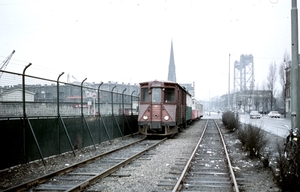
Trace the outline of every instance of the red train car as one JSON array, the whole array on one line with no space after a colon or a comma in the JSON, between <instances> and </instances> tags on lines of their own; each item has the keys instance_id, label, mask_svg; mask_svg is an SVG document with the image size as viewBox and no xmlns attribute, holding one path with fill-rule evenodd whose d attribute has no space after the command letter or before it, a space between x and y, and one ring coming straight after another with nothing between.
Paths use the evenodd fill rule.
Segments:
<instances>
[{"instance_id":1,"label":"red train car","mask_svg":"<svg viewBox=\"0 0 300 192\"><path fill-rule=\"evenodd\" d=\"M155 80L155 81L144 82L140 83L140 97L138 121L139 131L141 134L148 135L165 135L163 136L172 135L178 132L179 128L186 127L187 122L186 117L186 97L189 93L182 87L178 83L172 82L159 81Z\"/></svg>"}]
</instances>

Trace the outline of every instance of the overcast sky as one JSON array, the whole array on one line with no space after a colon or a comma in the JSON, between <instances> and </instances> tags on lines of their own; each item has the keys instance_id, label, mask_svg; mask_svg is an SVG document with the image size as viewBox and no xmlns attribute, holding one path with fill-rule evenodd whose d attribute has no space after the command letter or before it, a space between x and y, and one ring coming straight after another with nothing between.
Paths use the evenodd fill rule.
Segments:
<instances>
[{"instance_id":1,"label":"overcast sky","mask_svg":"<svg viewBox=\"0 0 300 192\"><path fill-rule=\"evenodd\" d=\"M283 60L284 52L291 54L291 0L204 0L143 0L109 0L94 1L80 0L25 0L0 0L0 61L4 60L12 51L16 51L6 70L21 73L28 63L32 63L31 67L26 70L27 74L49 78L55 80L61 72L66 72L60 79L66 82L69 73L81 81L85 78L90 82L102 82L114 81L128 83L137 83L154 79L167 80L171 41L173 41L173 46L177 80L178 83L195 83L196 99L203 99L228 93L228 85L229 53L231 66L231 89L233 89L233 67L234 61L239 60L241 54L252 54L254 58L255 84L261 85L266 79L269 63L276 62L278 66Z\"/></svg>"}]
</instances>

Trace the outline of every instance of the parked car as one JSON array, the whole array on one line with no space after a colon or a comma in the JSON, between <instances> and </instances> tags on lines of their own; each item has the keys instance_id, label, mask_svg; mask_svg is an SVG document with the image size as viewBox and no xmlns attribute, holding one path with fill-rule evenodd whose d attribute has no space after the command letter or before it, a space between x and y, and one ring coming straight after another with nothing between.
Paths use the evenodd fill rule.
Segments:
<instances>
[{"instance_id":1,"label":"parked car","mask_svg":"<svg viewBox=\"0 0 300 192\"><path fill-rule=\"evenodd\" d=\"M270 111L268 114L269 117L274 118L280 118L281 114L277 111Z\"/></svg>"},{"instance_id":2,"label":"parked car","mask_svg":"<svg viewBox=\"0 0 300 192\"><path fill-rule=\"evenodd\" d=\"M261 118L261 114L257 111L251 111L250 114L250 119L260 119Z\"/></svg>"}]
</instances>

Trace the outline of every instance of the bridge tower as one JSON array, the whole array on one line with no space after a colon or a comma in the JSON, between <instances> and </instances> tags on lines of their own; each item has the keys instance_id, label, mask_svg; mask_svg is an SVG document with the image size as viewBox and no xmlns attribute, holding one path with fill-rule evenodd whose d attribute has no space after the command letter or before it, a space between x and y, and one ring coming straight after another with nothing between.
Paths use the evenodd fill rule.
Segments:
<instances>
[{"instance_id":1,"label":"bridge tower","mask_svg":"<svg viewBox=\"0 0 300 192\"><path fill-rule=\"evenodd\" d=\"M240 61L239 62L237 61L234 62L234 91L236 92L249 90L253 90L254 88L254 65L253 58L252 54L248 55L243 55L243 53L240 57Z\"/></svg>"}]
</instances>

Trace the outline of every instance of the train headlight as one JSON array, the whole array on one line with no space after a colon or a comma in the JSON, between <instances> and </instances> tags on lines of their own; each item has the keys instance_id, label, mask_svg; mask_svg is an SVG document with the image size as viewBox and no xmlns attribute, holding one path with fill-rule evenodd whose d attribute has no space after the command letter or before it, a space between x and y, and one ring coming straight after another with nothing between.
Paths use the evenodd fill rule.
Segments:
<instances>
[{"instance_id":1,"label":"train headlight","mask_svg":"<svg viewBox=\"0 0 300 192\"><path fill-rule=\"evenodd\" d=\"M143 116L143 119L146 120L148 119L148 116L144 115L146 116Z\"/></svg>"},{"instance_id":2,"label":"train headlight","mask_svg":"<svg viewBox=\"0 0 300 192\"><path fill-rule=\"evenodd\" d=\"M166 120L169 120L169 116L166 116L165 115L164 120L168 121Z\"/></svg>"}]
</instances>

